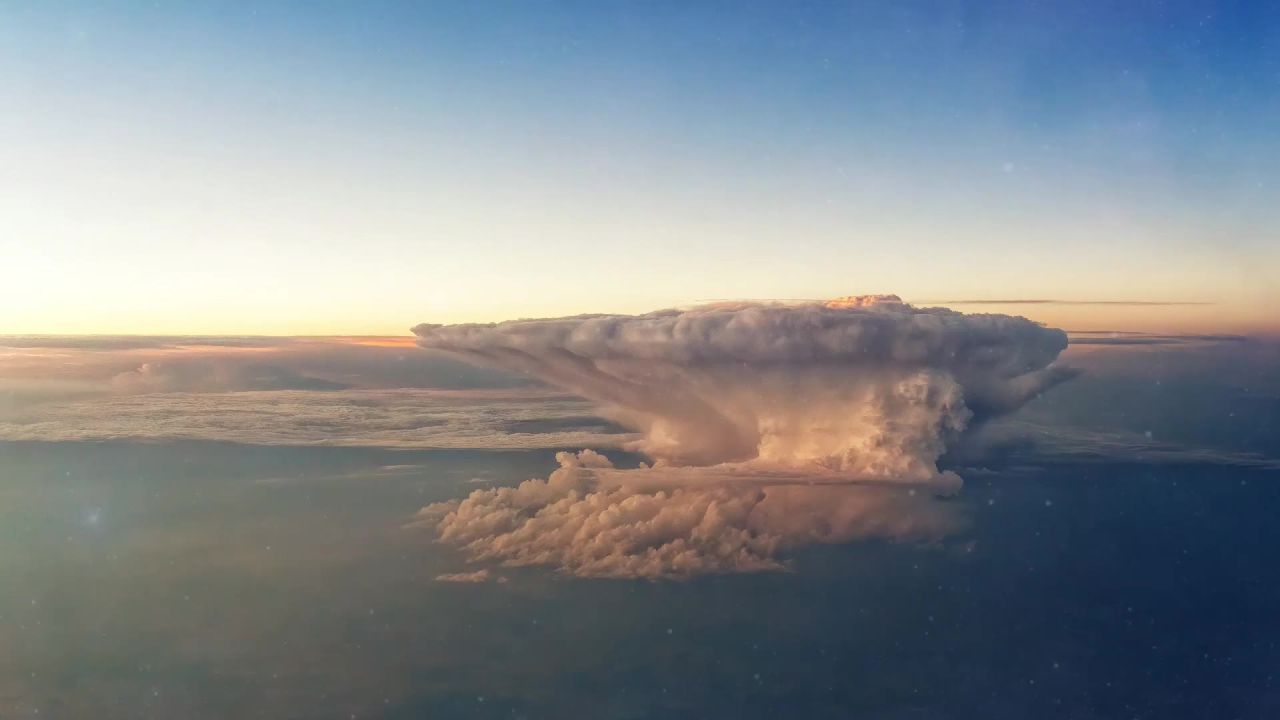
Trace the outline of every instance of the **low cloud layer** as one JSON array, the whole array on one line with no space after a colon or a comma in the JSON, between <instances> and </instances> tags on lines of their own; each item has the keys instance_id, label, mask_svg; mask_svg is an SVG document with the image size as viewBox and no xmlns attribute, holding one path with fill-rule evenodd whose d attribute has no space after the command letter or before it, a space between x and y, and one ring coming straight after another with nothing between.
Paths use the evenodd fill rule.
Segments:
<instances>
[{"instance_id":1,"label":"low cloud layer","mask_svg":"<svg viewBox=\"0 0 1280 720\"><path fill-rule=\"evenodd\" d=\"M410 387L449 388L498 388L528 385L527 380L418 352L409 337L254 338L164 337L56 337L0 336L0 413L18 397L23 405L86 395L115 395L172 393L211 393L298 390L376 389Z\"/></svg>"},{"instance_id":2,"label":"low cloud layer","mask_svg":"<svg viewBox=\"0 0 1280 720\"><path fill-rule=\"evenodd\" d=\"M641 434L629 447L654 459L654 465L621 471L597 453L561 454L561 467L546 480L532 480L519 487L477 491L463 501L426 507L422 519L436 523L442 539L462 546L472 558L518 565L547 564L575 574L593 576L683 576L697 573L779 569L781 549L813 542L837 542L866 537L923 539L939 537L959 524L951 505L936 499L959 489L960 478L937 469L937 459L973 422L1010 412L1071 374L1051 365L1068 342L1065 333L1016 317L913 308L890 295L796 305L728 303L635 316L593 316L415 328L421 346L501 370L521 372L594 401L603 415Z\"/></svg>"},{"instance_id":3,"label":"low cloud layer","mask_svg":"<svg viewBox=\"0 0 1280 720\"><path fill-rule=\"evenodd\" d=\"M145 362L137 368L114 376L111 381L112 390L125 393L206 392L285 390L338 390L350 387L343 383L308 376L282 366L263 363L231 363L198 360L182 362Z\"/></svg>"},{"instance_id":4,"label":"low cloud layer","mask_svg":"<svg viewBox=\"0 0 1280 720\"><path fill-rule=\"evenodd\" d=\"M1163 334L1136 332L1095 331L1073 331L1070 335L1071 346L1088 345L1174 345L1216 343L1244 343L1250 340L1247 336L1227 334Z\"/></svg>"},{"instance_id":5,"label":"low cloud layer","mask_svg":"<svg viewBox=\"0 0 1280 720\"><path fill-rule=\"evenodd\" d=\"M607 427L604 420L586 415L591 407L580 399L538 389L404 390L280 391L95 395L21 406L7 410L0 403L0 441L202 440L264 445L310 445L403 448L536 449L572 446L613 447L631 437Z\"/></svg>"}]
</instances>

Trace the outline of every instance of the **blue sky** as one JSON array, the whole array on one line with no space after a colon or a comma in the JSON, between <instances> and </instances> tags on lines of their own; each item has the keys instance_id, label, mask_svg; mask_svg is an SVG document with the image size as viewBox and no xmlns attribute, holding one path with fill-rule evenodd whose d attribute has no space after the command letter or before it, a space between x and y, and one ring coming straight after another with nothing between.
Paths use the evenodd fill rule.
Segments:
<instances>
[{"instance_id":1,"label":"blue sky","mask_svg":"<svg viewBox=\"0 0 1280 720\"><path fill-rule=\"evenodd\" d=\"M592 311L638 311L720 297L821 297L860 292L896 292L915 302L968 298L1044 298L1207 302L1209 307L1096 319L1121 329L1275 329L1262 308L1280 300L1279 204L1280 9L1269 3L1082 3L183 3L10 3L0 9L0 259L0 301L9 307L0 332L399 332L419 321L459 321ZM1093 320L1076 307L1042 319L1079 326Z\"/></svg>"}]
</instances>

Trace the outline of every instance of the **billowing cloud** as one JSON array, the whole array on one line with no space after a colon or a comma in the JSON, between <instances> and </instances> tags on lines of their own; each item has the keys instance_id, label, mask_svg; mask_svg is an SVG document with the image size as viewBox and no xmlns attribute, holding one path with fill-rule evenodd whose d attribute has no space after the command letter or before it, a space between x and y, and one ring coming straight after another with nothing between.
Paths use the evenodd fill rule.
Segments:
<instances>
[{"instance_id":1,"label":"billowing cloud","mask_svg":"<svg viewBox=\"0 0 1280 720\"><path fill-rule=\"evenodd\" d=\"M946 435L962 430L974 414L998 414L1015 408L1065 376L1049 366L1066 344L1066 334L1020 318L1001 315L967 315L939 308L916 309L891 297L869 300L858 298L808 305L722 304L636 316L591 316L486 324L420 325L414 329L423 346L495 367L522 372L600 403L606 415L645 434L635 449L670 464L708 465L747 460L822 467L857 475L898 478L931 474L930 466L943 449Z\"/></svg>"},{"instance_id":2,"label":"billowing cloud","mask_svg":"<svg viewBox=\"0 0 1280 720\"><path fill-rule=\"evenodd\" d=\"M592 424L585 414L591 407L578 398L534 388L451 390L405 388L392 390L278 391L198 393L181 392L97 395L53 400L6 409L0 401L0 441L206 440L271 445L313 445L409 448L529 449L573 446L612 447L633 436L606 428L602 419Z\"/></svg>"},{"instance_id":3,"label":"billowing cloud","mask_svg":"<svg viewBox=\"0 0 1280 720\"><path fill-rule=\"evenodd\" d=\"M561 454L561 467L546 480L532 480L518 487L476 491L463 501L427 507L421 518L436 523L442 539L462 546L474 559L516 564L548 564L579 575L655 577L710 572L778 569L778 552L788 546L871 537L921 539L937 537L957 526L954 507L935 498L957 491L961 479L936 467L939 456L973 421L1013 410L1071 374L1051 364L1068 343L1065 333L1016 317L915 308L891 295L802 304L725 303L637 316L595 315L489 324L421 325L414 329L422 346L488 366L525 373L596 402L601 414L641 434L628 448L652 457L654 465L621 471L596 453Z\"/></svg>"}]
</instances>

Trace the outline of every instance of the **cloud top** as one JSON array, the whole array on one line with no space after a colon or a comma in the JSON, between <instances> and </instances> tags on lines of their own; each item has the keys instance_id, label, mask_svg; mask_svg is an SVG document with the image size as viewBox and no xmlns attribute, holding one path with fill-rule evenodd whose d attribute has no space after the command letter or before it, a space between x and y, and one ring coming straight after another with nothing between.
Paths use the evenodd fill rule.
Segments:
<instances>
[{"instance_id":1,"label":"cloud top","mask_svg":"<svg viewBox=\"0 0 1280 720\"><path fill-rule=\"evenodd\" d=\"M824 303L793 305L777 303L720 303L683 310L665 310L638 316L618 315L588 315L551 319L518 320L499 323L446 325L420 324L413 329L422 346L507 363L522 355L541 356L555 350L593 361L632 360L701 364L748 362L753 364L838 362L855 366L890 362L915 365L945 366L956 369L991 368L1005 373L1026 371L1049 364L1066 345L1066 334L1020 317L994 314L965 314L943 308L914 308L892 295L844 297Z\"/></svg>"},{"instance_id":2,"label":"cloud top","mask_svg":"<svg viewBox=\"0 0 1280 720\"><path fill-rule=\"evenodd\" d=\"M1066 376L1048 367L1068 343L1065 333L1020 318L1001 315L968 315L940 308L916 309L891 296L868 296L799 305L728 303L635 316L595 315L489 324L420 325L413 329L422 346L485 365L522 372L598 402L607 416L646 435L634 448L669 464L707 465L755 460L790 465L812 465L878 477L918 474L940 454L947 435L961 431L973 415L1006 413Z\"/></svg>"}]
</instances>

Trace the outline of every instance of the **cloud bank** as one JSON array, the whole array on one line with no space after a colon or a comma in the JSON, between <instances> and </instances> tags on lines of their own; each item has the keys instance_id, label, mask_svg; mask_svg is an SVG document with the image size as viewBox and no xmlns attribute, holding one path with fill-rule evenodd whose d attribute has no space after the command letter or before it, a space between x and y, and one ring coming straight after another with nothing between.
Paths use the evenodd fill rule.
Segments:
<instances>
[{"instance_id":1,"label":"cloud bank","mask_svg":"<svg viewBox=\"0 0 1280 720\"><path fill-rule=\"evenodd\" d=\"M859 538L926 539L940 537L958 525L954 505L936 499L959 490L960 478L936 467L942 453L972 422L1010 412L1071 374L1051 364L1068 343L1065 333L1016 317L911 307L894 296L853 296L819 304L725 303L632 316L595 315L486 324L420 325L413 329L421 346L489 367L524 373L594 401L602 415L641 434L628 448L653 458L654 465L623 471L596 453L560 454L561 467L546 480L531 480L518 487L476 491L463 501L426 507L421 519L435 524L442 539L462 546L471 558L514 565L547 564L577 575L652 577L778 569L781 549L813 542L841 542Z\"/></svg>"},{"instance_id":2,"label":"cloud bank","mask_svg":"<svg viewBox=\"0 0 1280 720\"><path fill-rule=\"evenodd\" d=\"M9 388L22 393L25 404L88 394L109 395L172 393L216 393L290 390L329 391L344 389L414 388L421 387L446 389L503 388L527 385L529 381L416 351L412 337L244 338L172 337L58 337L0 336L0 394Z\"/></svg>"},{"instance_id":3,"label":"cloud bank","mask_svg":"<svg viewBox=\"0 0 1280 720\"><path fill-rule=\"evenodd\" d=\"M390 390L280 391L193 393L116 394L51 401L8 409L0 401L0 441L153 441L186 440L231 442L264 445L379 447L390 448L542 449L578 446L612 447L631 437L586 414L592 409L583 400L544 390L528 389L440 390L407 388Z\"/></svg>"},{"instance_id":4,"label":"cloud bank","mask_svg":"<svg viewBox=\"0 0 1280 720\"><path fill-rule=\"evenodd\" d=\"M209 361L189 361L185 362L146 362L132 370L115 375L110 382L114 391L133 394L176 392L213 392L291 390L340 390L350 387L342 383L304 375L286 367L263 363L232 364Z\"/></svg>"}]
</instances>

